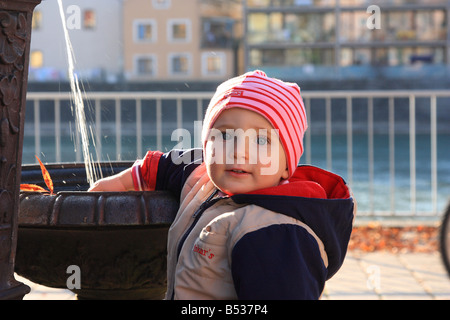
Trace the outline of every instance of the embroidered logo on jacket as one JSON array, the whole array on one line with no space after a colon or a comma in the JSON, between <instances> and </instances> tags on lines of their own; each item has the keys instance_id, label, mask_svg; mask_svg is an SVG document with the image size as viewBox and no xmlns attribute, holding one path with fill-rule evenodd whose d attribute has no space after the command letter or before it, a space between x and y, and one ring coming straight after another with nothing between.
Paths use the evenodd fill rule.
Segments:
<instances>
[{"instance_id":1,"label":"embroidered logo on jacket","mask_svg":"<svg viewBox=\"0 0 450 320\"><path fill-rule=\"evenodd\" d=\"M215 256L213 255L215 254L211 253L211 249L204 249L195 244L193 250L193 252L197 253L208 258L209 259L211 259Z\"/></svg>"}]
</instances>

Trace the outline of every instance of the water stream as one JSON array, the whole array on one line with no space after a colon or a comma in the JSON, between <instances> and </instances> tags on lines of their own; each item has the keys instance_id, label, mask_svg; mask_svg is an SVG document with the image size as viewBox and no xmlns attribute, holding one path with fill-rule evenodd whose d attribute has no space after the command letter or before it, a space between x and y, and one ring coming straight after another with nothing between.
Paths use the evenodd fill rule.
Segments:
<instances>
[{"instance_id":1,"label":"water stream","mask_svg":"<svg viewBox=\"0 0 450 320\"><path fill-rule=\"evenodd\" d=\"M81 143L86 171L87 181L91 187L99 177L98 171L101 175L101 170L96 169L92 154L89 151L90 142L91 140L95 150L95 140L92 134L92 130L88 130L84 109L84 104L83 97L78 78L75 72L75 61L73 49L66 24L66 20L62 2L62 0L58 0L58 4L59 8L62 25L64 33L66 47L68 66L68 72L72 94L73 109L75 110L75 118L76 128L81 136ZM100 164L97 161L98 169Z\"/></svg>"}]
</instances>

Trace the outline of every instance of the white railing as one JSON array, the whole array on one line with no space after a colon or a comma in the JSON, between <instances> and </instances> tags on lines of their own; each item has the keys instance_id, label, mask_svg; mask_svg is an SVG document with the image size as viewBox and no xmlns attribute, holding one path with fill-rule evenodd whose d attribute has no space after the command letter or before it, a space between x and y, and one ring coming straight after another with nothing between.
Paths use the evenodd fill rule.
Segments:
<instances>
[{"instance_id":1,"label":"white railing","mask_svg":"<svg viewBox=\"0 0 450 320\"><path fill-rule=\"evenodd\" d=\"M320 166L342 175L355 192L355 196L360 203L360 215L371 217L400 217L435 218L440 215L450 193L450 166L446 165L450 160L441 151L450 146L448 123L440 121L441 115L450 114L450 91L441 90L429 91L313 91L303 93L310 127L305 136L305 152L301 162ZM147 149L168 150L176 144L168 145L171 129L186 127L186 121L201 121L212 93L208 92L94 92L86 94L87 104L91 110L91 122L98 158L104 160L132 160L142 157ZM47 162L81 161L81 152L73 150L80 150L78 135L73 133L73 120L62 120L71 97L70 93L54 92L39 93L31 92L27 94L27 117L25 127L24 161L34 162L34 155L43 155L43 149L47 149ZM133 136L134 142L124 145L136 151L132 155L124 158L123 136ZM68 159L63 150L67 143L67 135L72 137L72 157ZM123 108L126 103L131 104L132 118L123 119ZM106 151L105 139L106 135L113 135L114 145ZM151 108L153 125L147 125L147 119L142 115ZM143 140L147 136L155 137L151 146ZM109 105L110 119L105 119L105 104ZM378 153L384 153L388 159L378 160ZM42 143L43 136L51 139L44 147ZM409 181L409 187L404 185L399 186L400 181ZM406 151L408 159L400 161ZM381 147L378 140L386 141ZM426 149L421 145L426 140ZM418 155L420 159L419 167L417 161ZM420 169L420 181L417 175ZM398 204L403 201L403 208Z\"/></svg>"},{"instance_id":2,"label":"white railing","mask_svg":"<svg viewBox=\"0 0 450 320\"><path fill-rule=\"evenodd\" d=\"M135 125L136 147L138 157L142 157L144 151L142 143L143 124L142 117L142 101L156 101L155 111L156 110L155 122L156 146L158 150L162 150L163 146L162 111L163 107L161 103L165 100L176 100L176 122L178 128L182 128L183 110L182 102L186 100L195 100L197 104L197 120L201 122L203 115L204 103L212 97L212 93L201 92L187 93L151 92L93 92L86 95L88 103L84 106L92 109L95 115L92 125L95 131L97 154L101 154L102 146L101 133L103 124L101 112L102 106L102 101L112 101L114 108L115 117L113 120L114 125L112 130L115 135L115 143L116 151L111 160L126 160L122 158L122 128L121 101L135 101L136 114ZM34 154L41 154L41 123L43 122L40 118L42 101L54 101L54 129L56 162L60 162L62 153L61 146L61 101L70 101L72 95L68 92L31 92L27 94L27 103L32 102L33 112L34 110L33 131L35 145ZM81 161L82 151L75 152L76 157L74 161ZM76 150L80 150L80 140L75 137ZM31 134L29 130L25 132Z\"/></svg>"}]
</instances>

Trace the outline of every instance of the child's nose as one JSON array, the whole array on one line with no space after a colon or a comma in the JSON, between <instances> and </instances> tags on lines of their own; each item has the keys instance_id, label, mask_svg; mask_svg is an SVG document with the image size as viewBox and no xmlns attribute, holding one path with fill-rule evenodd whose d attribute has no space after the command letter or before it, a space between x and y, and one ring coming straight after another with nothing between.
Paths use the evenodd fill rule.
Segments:
<instances>
[{"instance_id":1,"label":"child's nose","mask_svg":"<svg viewBox=\"0 0 450 320\"><path fill-rule=\"evenodd\" d=\"M247 160L249 157L249 143L245 136L236 136L234 139L233 157L237 160Z\"/></svg>"}]
</instances>

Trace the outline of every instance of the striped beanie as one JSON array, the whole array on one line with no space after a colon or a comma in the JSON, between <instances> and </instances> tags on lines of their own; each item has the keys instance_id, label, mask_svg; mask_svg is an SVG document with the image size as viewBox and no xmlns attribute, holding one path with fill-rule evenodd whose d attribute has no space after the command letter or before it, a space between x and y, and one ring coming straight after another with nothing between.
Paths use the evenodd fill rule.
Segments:
<instances>
[{"instance_id":1,"label":"striped beanie","mask_svg":"<svg viewBox=\"0 0 450 320\"><path fill-rule=\"evenodd\" d=\"M220 85L211 100L205 115L202 133L202 144L205 148L208 135L216 120L222 111L236 107L247 109L258 113L266 118L271 124L278 131L282 145L286 154L289 177L291 177L295 171L303 151L303 137L307 127L307 120L303 101L300 93L300 89L297 84L284 82L280 80L268 77L263 71L256 70L228 80Z\"/></svg>"}]
</instances>

